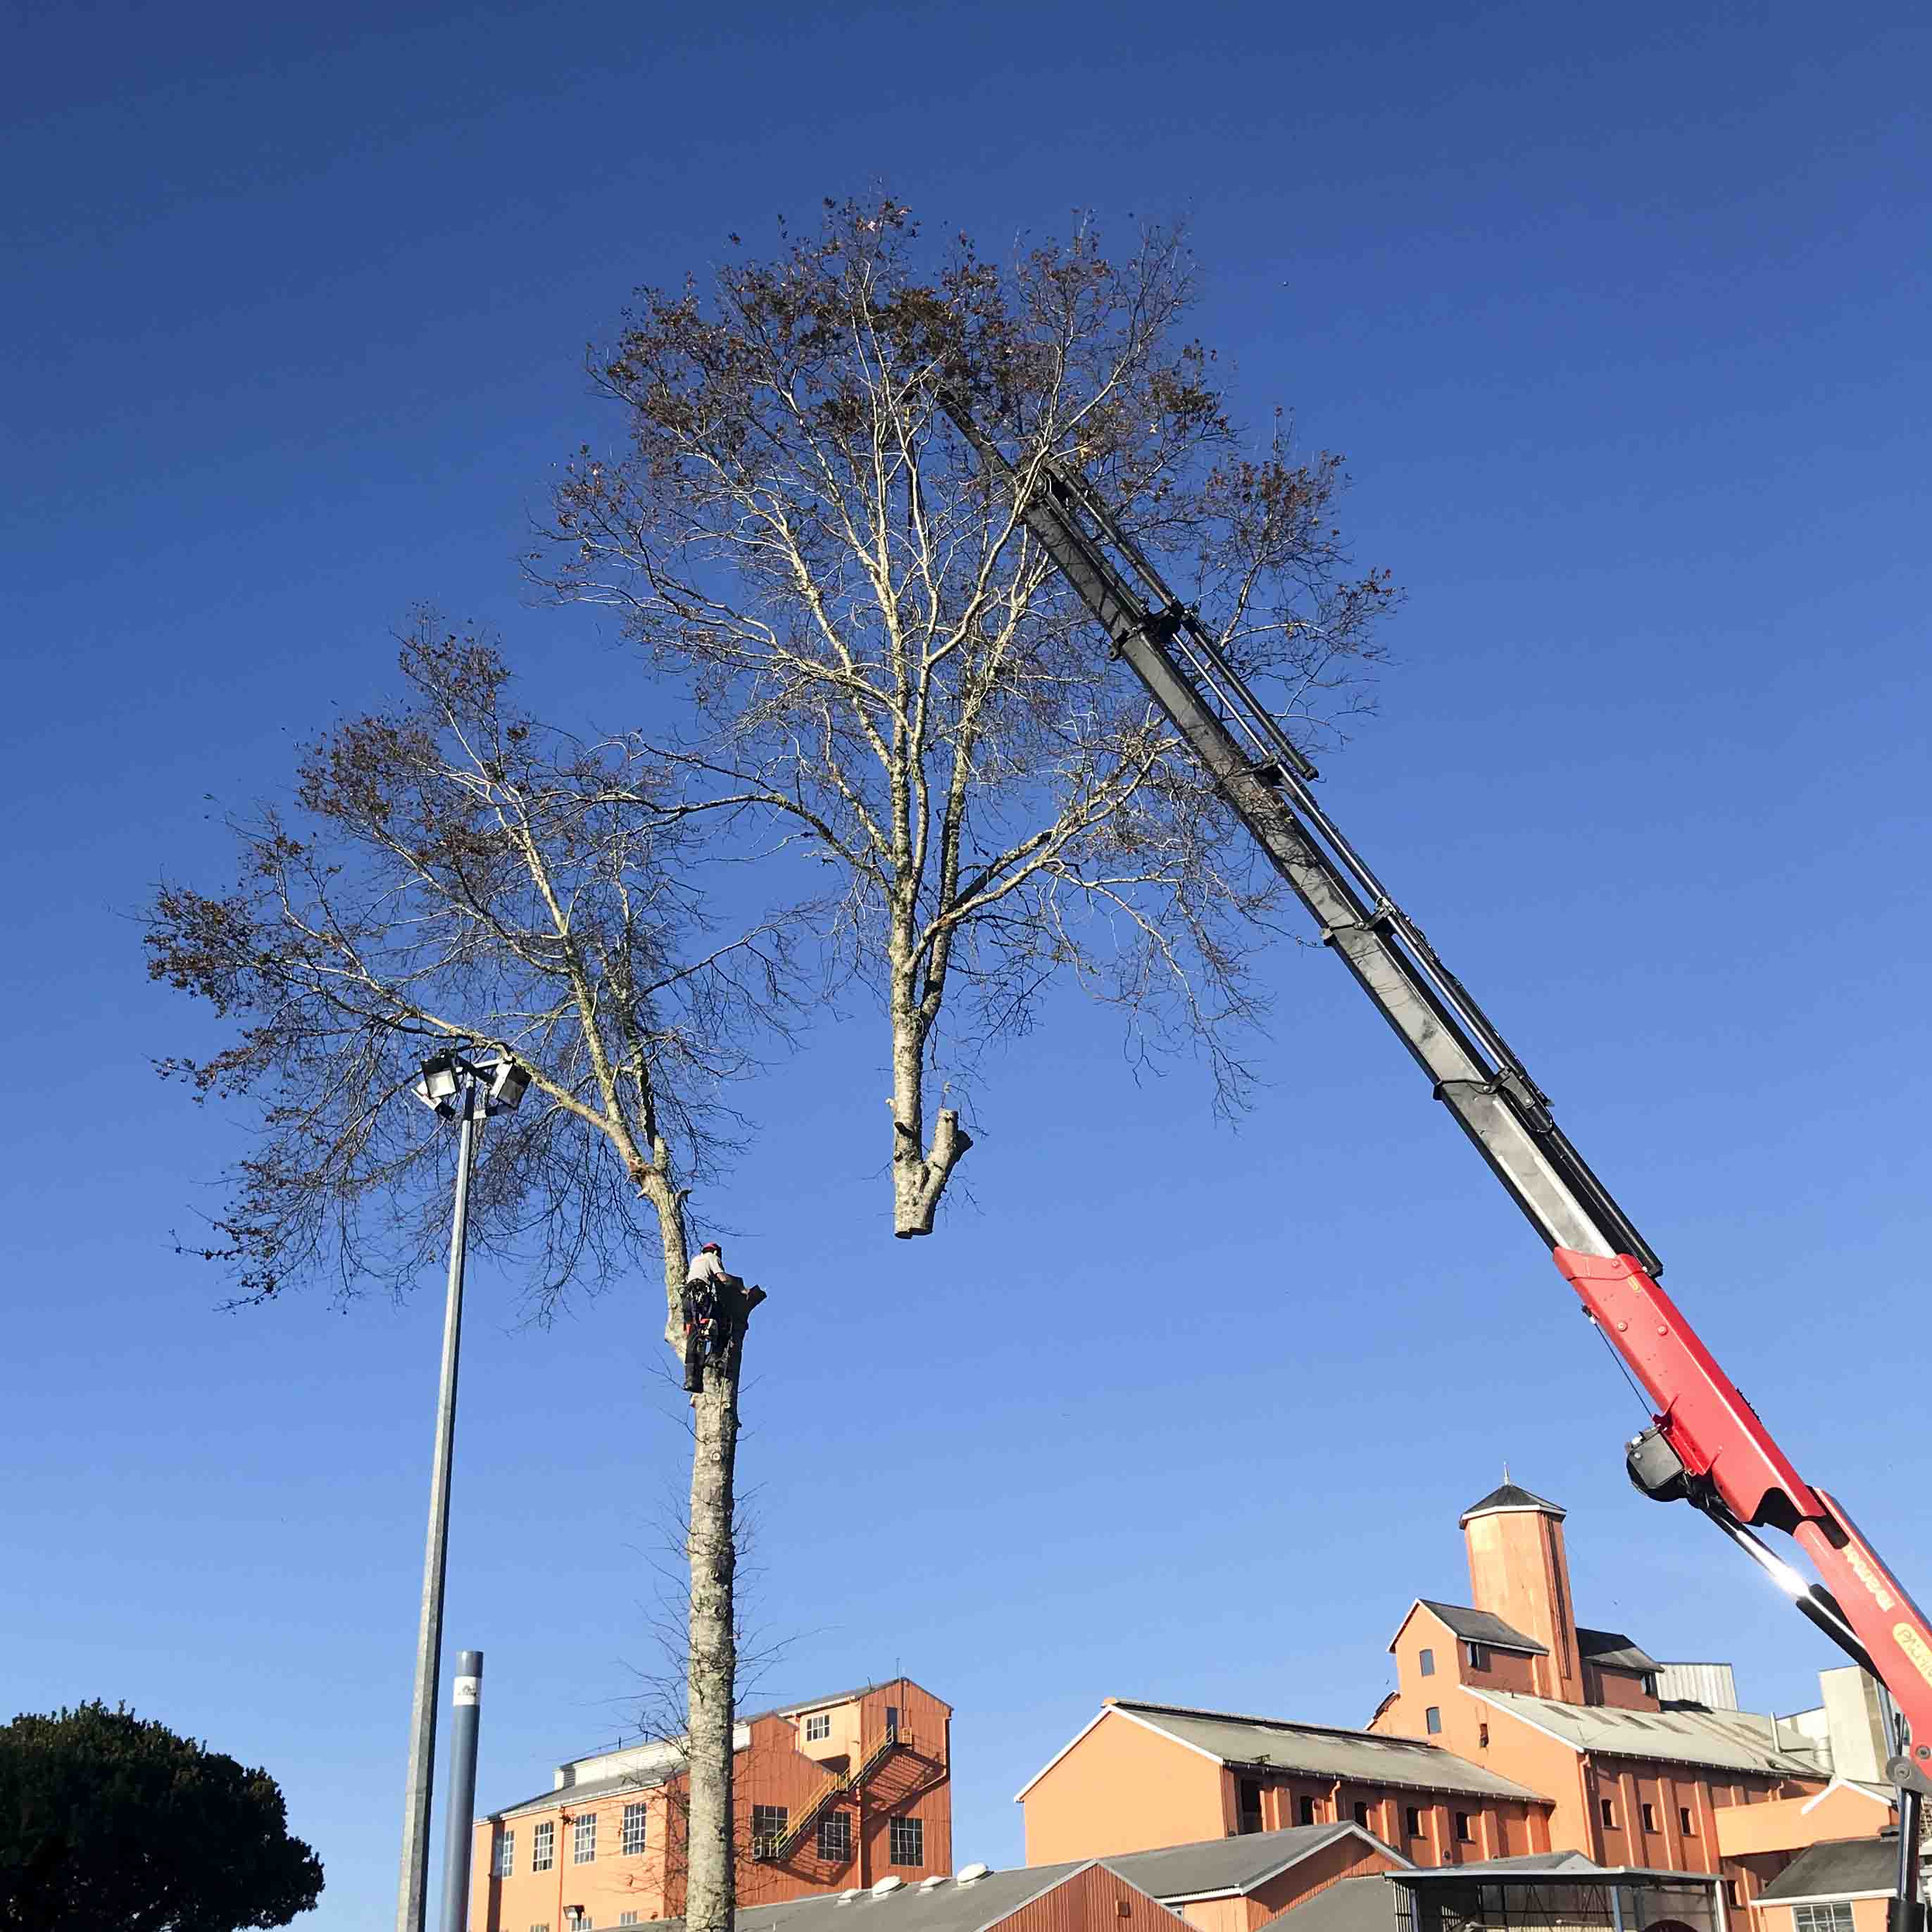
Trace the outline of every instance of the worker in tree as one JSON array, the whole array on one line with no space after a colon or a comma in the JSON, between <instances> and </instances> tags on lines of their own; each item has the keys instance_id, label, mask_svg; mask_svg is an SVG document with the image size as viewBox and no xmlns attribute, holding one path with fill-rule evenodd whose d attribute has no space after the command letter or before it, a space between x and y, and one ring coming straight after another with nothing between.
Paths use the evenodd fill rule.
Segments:
<instances>
[{"instance_id":1,"label":"worker in tree","mask_svg":"<svg viewBox=\"0 0 1932 1932\"><path fill-rule=\"evenodd\" d=\"M682 1297L684 1332L684 1388L694 1394L702 1389L704 1363L723 1364L741 1338L750 1313L766 1296L760 1287L747 1286L724 1268L719 1243L705 1243L688 1266Z\"/></svg>"}]
</instances>

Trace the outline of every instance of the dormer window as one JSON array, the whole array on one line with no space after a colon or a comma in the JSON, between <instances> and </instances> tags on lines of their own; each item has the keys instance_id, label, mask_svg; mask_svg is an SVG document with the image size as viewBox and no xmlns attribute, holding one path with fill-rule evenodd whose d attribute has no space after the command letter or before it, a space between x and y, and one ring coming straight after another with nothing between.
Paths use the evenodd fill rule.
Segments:
<instances>
[{"instance_id":1,"label":"dormer window","mask_svg":"<svg viewBox=\"0 0 1932 1932\"><path fill-rule=\"evenodd\" d=\"M1658 1676L1654 1672L1645 1672L1640 1678L1640 1681L1642 1690L1645 1695L1654 1700L1659 1696Z\"/></svg>"},{"instance_id":2,"label":"dormer window","mask_svg":"<svg viewBox=\"0 0 1932 1932\"><path fill-rule=\"evenodd\" d=\"M1490 1668L1490 1652L1487 1646L1483 1643L1472 1641L1466 1645L1466 1654L1468 1667L1473 1671L1486 1672Z\"/></svg>"},{"instance_id":3,"label":"dormer window","mask_svg":"<svg viewBox=\"0 0 1932 1932\"><path fill-rule=\"evenodd\" d=\"M830 1712L821 1712L808 1714L805 1720L804 1734L806 1742L821 1742L829 1738L831 1730L831 1718Z\"/></svg>"}]
</instances>

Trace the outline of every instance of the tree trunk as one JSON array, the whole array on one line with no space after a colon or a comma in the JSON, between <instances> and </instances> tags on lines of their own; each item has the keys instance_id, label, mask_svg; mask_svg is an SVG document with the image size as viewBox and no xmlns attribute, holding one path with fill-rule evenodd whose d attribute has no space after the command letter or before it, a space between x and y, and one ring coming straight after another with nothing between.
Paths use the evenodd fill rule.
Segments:
<instances>
[{"instance_id":1,"label":"tree trunk","mask_svg":"<svg viewBox=\"0 0 1932 1932\"><path fill-rule=\"evenodd\" d=\"M892 1012L894 1089L892 1102L894 1128L892 1167L896 1237L909 1238L932 1233L938 1205L952 1170L974 1143L959 1125L956 1109L938 1109L930 1149L922 1149L924 1031L911 988L895 992Z\"/></svg>"},{"instance_id":2,"label":"tree trunk","mask_svg":"<svg viewBox=\"0 0 1932 1932\"><path fill-rule=\"evenodd\" d=\"M694 1447L688 1522L689 1601L688 1667L688 1829L686 1924L687 1932L731 1932L736 1904L732 1781L736 1646L734 1611L734 1490L741 1340L722 1361L706 1364L704 1388L693 1399Z\"/></svg>"}]
</instances>

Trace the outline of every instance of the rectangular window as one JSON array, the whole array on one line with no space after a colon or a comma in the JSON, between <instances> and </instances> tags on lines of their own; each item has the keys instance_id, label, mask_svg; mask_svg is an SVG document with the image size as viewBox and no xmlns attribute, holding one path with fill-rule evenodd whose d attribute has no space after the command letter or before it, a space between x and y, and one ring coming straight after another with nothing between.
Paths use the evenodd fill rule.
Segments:
<instances>
[{"instance_id":1,"label":"rectangular window","mask_svg":"<svg viewBox=\"0 0 1932 1932\"><path fill-rule=\"evenodd\" d=\"M1304 1796L1299 1799L1298 1810L1298 1822L1303 1826L1312 1826L1316 1822L1316 1800L1311 1796Z\"/></svg>"},{"instance_id":2,"label":"rectangular window","mask_svg":"<svg viewBox=\"0 0 1932 1932\"><path fill-rule=\"evenodd\" d=\"M1690 1807L1681 1807L1678 1810L1680 1832L1683 1837L1688 1838L1696 1837L1694 1814Z\"/></svg>"},{"instance_id":3,"label":"rectangular window","mask_svg":"<svg viewBox=\"0 0 1932 1932\"><path fill-rule=\"evenodd\" d=\"M1420 1810L1415 1807L1406 1808L1404 1814L1406 1833L1410 1838L1420 1838L1422 1830Z\"/></svg>"},{"instance_id":4,"label":"rectangular window","mask_svg":"<svg viewBox=\"0 0 1932 1932\"><path fill-rule=\"evenodd\" d=\"M532 1832L532 1854L531 1869L533 1873L551 1870L554 1863L554 1844L556 1826L554 1820L547 1820L536 1824Z\"/></svg>"},{"instance_id":5,"label":"rectangular window","mask_svg":"<svg viewBox=\"0 0 1932 1932\"><path fill-rule=\"evenodd\" d=\"M1658 1680L1655 1673L1644 1673L1640 1678L1640 1686L1644 1694L1654 1700L1658 1698Z\"/></svg>"},{"instance_id":6,"label":"rectangular window","mask_svg":"<svg viewBox=\"0 0 1932 1932\"><path fill-rule=\"evenodd\" d=\"M582 1864L594 1862L596 1853L597 1818L596 1813L580 1814L573 1820L572 1862L574 1864Z\"/></svg>"},{"instance_id":7,"label":"rectangular window","mask_svg":"<svg viewBox=\"0 0 1932 1932\"><path fill-rule=\"evenodd\" d=\"M530 1928L530 1932L550 1932L549 1923L546 1922L534 1924Z\"/></svg>"},{"instance_id":8,"label":"rectangular window","mask_svg":"<svg viewBox=\"0 0 1932 1932\"><path fill-rule=\"evenodd\" d=\"M1740 1909L1743 1904L1738 1882L1736 1880L1726 1878L1724 1883L1726 1904L1732 1909Z\"/></svg>"},{"instance_id":9,"label":"rectangular window","mask_svg":"<svg viewBox=\"0 0 1932 1932\"><path fill-rule=\"evenodd\" d=\"M848 1863L851 1857L850 1814L840 1811L830 1812L819 1820L817 1828L817 1853L821 1859L836 1864Z\"/></svg>"},{"instance_id":10,"label":"rectangular window","mask_svg":"<svg viewBox=\"0 0 1932 1932\"><path fill-rule=\"evenodd\" d=\"M632 1856L643 1853L646 1848L647 1804L640 1801L626 1803L622 1811L620 1856Z\"/></svg>"},{"instance_id":11,"label":"rectangular window","mask_svg":"<svg viewBox=\"0 0 1932 1932\"><path fill-rule=\"evenodd\" d=\"M1478 1744L1480 1748L1487 1748L1490 1744L1490 1728L1486 1722L1481 1722L1478 1726Z\"/></svg>"},{"instance_id":12,"label":"rectangular window","mask_svg":"<svg viewBox=\"0 0 1932 1932\"><path fill-rule=\"evenodd\" d=\"M1424 1713L1426 1732L1431 1736L1439 1735L1442 1728L1440 1707L1426 1707Z\"/></svg>"},{"instance_id":13,"label":"rectangular window","mask_svg":"<svg viewBox=\"0 0 1932 1932\"><path fill-rule=\"evenodd\" d=\"M514 1871L514 1841L515 1834L513 1828L502 1827L498 1832L494 1872L494 1876L501 1878L512 1875Z\"/></svg>"},{"instance_id":14,"label":"rectangular window","mask_svg":"<svg viewBox=\"0 0 1932 1932\"><path fill-rule=\"evenodd\" d=\"M1261 1789L1258 1781L1244 1778L1238 1781L1238 1832L1241 1834L1259 1833L1262 1828Z\"/></svg>"},{"instance_id":15,"label":"rectangular window","mask_svg":"<svg viewBox=\"0 0 1932 1932\"><path fill-rule=\"evenodd\" d=\"M1490 1667L1490 1656L1487 1647L1480 1642L1471 1642L1466 1646L1467 1659L1470 1669L1478 1672L1487 1672Z\"/></svg>"},{"instance_id":16,"label":"rectangular window","mask_svg":"<svg viewBox=\"0 0 1932 1932\"><path fill-rule=\"evenodd\" d=\"M1606 1829L1616 1829L1616 1820L1612 1799L1602 1797L1600 1800L1600 1815L1602 1825Z\"/></svg>"},{"instance_id":17,"label":"rectangular window","mask_svg":"<svg viewBox=\"0 0 1932 1932\"><path fill-rule=\"evenodd\" d=\"M1359 1826L1366 1828L1369 1826L1369 1805L1366 1802L1357 1801L1353 1806L1354 1822Z\"/></svg>"},{"instance_id":18,"label":"rectangular window","mask_svg":"<svg viewBox=\"0 0 1932 1932\"><path fill-rule=\"evenodd\" d=\"M1454 1814L1456 1837L1457 1842L1462 1844L1473 1843L1470 1814L1459 1810Z\"/></svg>"},{"instance_id":19,"label":"rectangular window","mask_svg":"<svg viewBox=\"0 0 1932 1932\"><path fill-rule=\"evenodd\" d=\"M1426 1677L1435 1675L1435 1661L1432 1649L1426 1648L1420 1650L1418 1660L1420 1676Z\"/></svg>"},{"instance_id":20,"label":"rectangular window","mask_svg":"<svg viewBox=\"0 0 1932 1932\"><path fill-rule=\"evenodd\" d=\"M752 1829L754 1845L770 1846L784 1836L788 1827L788 1807L754 1804L752 1808Z\"/></svg>"},{"instance_id":21,"label":"rectangular window","mask_svg":"<svg viewBox=\"0 0 1932 1932\"><path fill-rule=\"evenodd\" d=\"M638 1924L640 1922L638 1913L633 1911L621 1912L619 1916L617 1923L620 1927Z\"/></svg>"},{"instance_id":22,"label":"rectangular window","mask_svg":"<svg viewBox=\"0 0 1932 1932\"><path fill-rule=\"evenodd\" d=\"M1658 1829L1654 1808L1650 1802L1640 1802L1640 1814L1642 1831L1646 1833L1654 1833Z\"/></svg>"},{"instance_id":23,"label":"rectangular window","mask_svg":"<svg viewBox=\"0 0 1932 1932\"><path fill-rule=\"evenodd\" d=\"M805 1724L805 1736L807 1742L819 1742L829 1738L831 1729L831 1719L830 1712L820 1712L808 1715Z\"/></svg>"},{"instance_id":24,"label":"rectangular window","mask_svg":"<svg viewBox=\"0 0 1932 1932\"><path fill-rule=\"evenodd\" d=\"M895 1817L890 1820L890 1863L916 1867L924 1863L922 1820L916 1817Z\"/></svg>"},{"instance_id":25,"label":"rectangular window","mask_svg":"<svg viewBox=\"0 0 1932 1932\"><path fill-rule=\"evenodd\" d=\"M1853 1932L1853 1909L1849 1901L1834 1901L1819 1905L1799 1905L1793 1907L1793 1932Z\"/></svg>"}]
</instances>

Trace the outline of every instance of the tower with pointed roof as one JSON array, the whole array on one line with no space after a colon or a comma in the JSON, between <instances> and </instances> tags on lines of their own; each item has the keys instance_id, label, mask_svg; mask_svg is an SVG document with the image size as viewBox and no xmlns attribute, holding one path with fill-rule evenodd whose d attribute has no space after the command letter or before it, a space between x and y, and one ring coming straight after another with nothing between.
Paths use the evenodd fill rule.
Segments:
<instances>
[{"instance_id":1,"label":"tower with pointed roof","mask_svg":"<svg viewBox=\"0 0 1932 1932\"><path fill-rule=\"evenodd\" d=\"M1462 1512L1460 1522L1467 1545L1473 1605L1529 1636L1547 1648L1548 1656L1535 1660L1538 1690L1544 1695L1574 1704L1586 1702L1562 1526L1567 1512L1561 1506L1507 1480Z\"/></svg>"}]
</instances>

